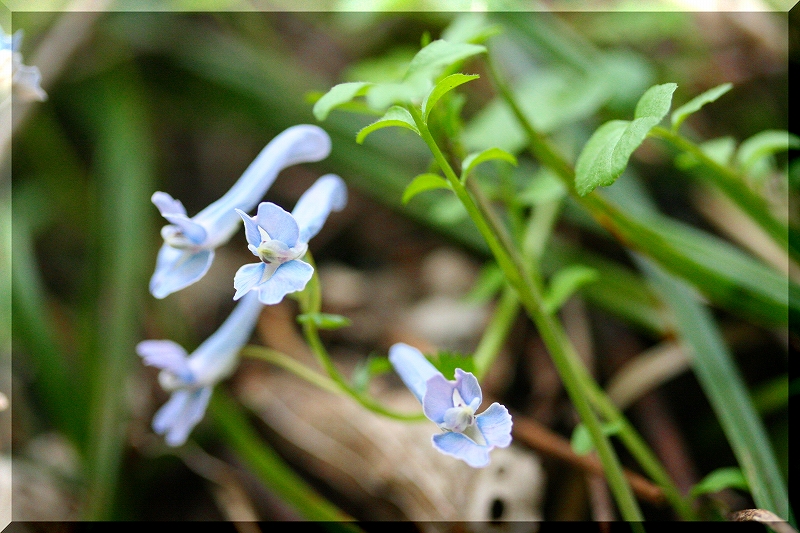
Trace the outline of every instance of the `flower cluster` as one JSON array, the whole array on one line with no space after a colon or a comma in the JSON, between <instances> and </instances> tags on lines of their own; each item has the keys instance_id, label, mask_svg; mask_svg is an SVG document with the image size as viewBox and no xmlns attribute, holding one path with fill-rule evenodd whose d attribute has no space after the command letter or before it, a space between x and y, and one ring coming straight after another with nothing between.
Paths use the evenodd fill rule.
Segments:
<instances>
[{"instance_id":1,"label":"flower cluster","mask_svg":"<svg viewBox=\"0 0 800 533\"><path fill-rule=\"evenodd\" d=\"M153 420L153 431L164 436L168 445L177 446L183 444L192 430L203 417L214 385L231 374L236 367L239 352L251 335L263 306L280 302L286 294L303 289L313 274L313 267L301 259L308 248L308 241L318 233L331 211L342 210L348 197L342 178L331 174L323 176L302 196L291 214L272 203L258 203L282 169L298 163L319 161L330 153L331 141L324 129L311 125L298 125L285 130L266 146L226 194L193 217L189 218L182 203L163 192L154 193L151 200L169 223L160 230L165 241L158 254L155 271L150 281L150 292L157 298L163 298L200 280L211 266L216 248L226 243L238 229L240 220L244 220L248 246L262 262L243 266L234 278L236 307L220 328L190 355L179 345L170 340L151 340L140 342L136 350L146 364L160 368L159 381L163 389L171 393L171 398L156 414ZM257 214L252 218L245 213L258 205Z\"/></svg>"},{"instance_id":2,"label":"flower cluster","mask_svg":"<svg viewBox=\"0 0 800 533\"><path fill-rule=\"evenodd\" d=\"M422 404L424 414L439 426L443 432L432 437L433 446L442 453L462 460L474 467L484 467L490 462L489 452L496 447L507 447L511 442L512 421L507 409L499 403L493 403L480 415L475 414L482 402L482 391L474 374L459 369L455 371L455 381L448 381L425 357L420 351L406 344L399 343L390 347L389 360L406 385Z\"/></svg>"}]
</instances>

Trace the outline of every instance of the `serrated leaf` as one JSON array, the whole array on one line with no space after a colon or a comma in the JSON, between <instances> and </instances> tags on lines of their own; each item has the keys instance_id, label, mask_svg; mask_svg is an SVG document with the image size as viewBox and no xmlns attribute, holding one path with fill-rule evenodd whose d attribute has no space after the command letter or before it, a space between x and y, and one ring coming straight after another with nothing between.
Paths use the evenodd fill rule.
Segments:
<instances>
[{"instance_id":1,"label":"serrated leaf","mask_svg":"<svg viewBox=\"0 0 800 533\"><path fill-rule=\"evenodd\" d=\"M317 328L325 330L334 330L350 326L352 321L348 318L340 315L324 313L306 313L297 316L297 321L302 324L309 323L314 324Z\"/></svg>"},{"instance_id":2,"label":"serrated leaf","mask_svg":"<svg viewBox=\"0 0 800 533\"><path fill-rule=\"evenodd\" d=\"M349 102L355 97L364 95L373 84L365 82L347 82L335 86L317 100L313 108L313 113L316 119L320 121L324 121L332 110L338 106Z\"/></svg>"},{"instance_id":3,"label":"serrated leaf","mask_svg":"<svg viewBox=\"0 0 800 533\"><path fill-rule=\"evenodd\" d=\"M472 170L477 166L482 163L493 160L503 160L515 166L517 165L516 157L502 149L498 148L490 148L480 152L469 154L464 160L462 164L462 170L461 181L464 182Z\"/></svg>"},{"instance_id":4,"label":"serrated leaf","mask_svg":"<svg viewBox=\"0 0 800 533\"><path fill-rule=\"evenodd\" d=\"M697 111L706 104L713 102L726 93L734 86L730 83L725 83L706 91L697 96L674 111L671 116L672 127L673 131L677 131L682 123L688 116Z\"/></svg>"},{"instance_id":5,"label":"serrated leaf","mask_svg":"<svg viewBox=\"0 0 800 533\"><path fill-rule=\"evenodd\" d=\"M752 168L761 159L777 153L800 148L800 137L783 130L767 130L756 134L742 142L737 153L737 161L742 170L746 172Z\"/></svg>"},{"instance_id":6,"label":"serrated leaf","mask_svg":"<svg viewBox=\"0 0 800 533\"><path fill-rule=\"evenodd\" d=\"M646 118L653 118L657 119L656 123L660 122L666 115L669 111L671 104L673 94L677 87L676 83L665 83L667 84L657 85L650 88L645 92L638 102L634 114L634 119Z\"/></svg>"},{"instance_id":7,"label":"serrated leaf","mask_svg":"<svg viewBox=\"0 0 800 533\"><path fill-rule=\"evenodd\" d=\"M749 487L747 481L740 468L736 467L724 467L713 471L705 477L692 488L690 492L691 496L696 497L702 494L706 494L715 493L728 488L733 488L749 492Z\"/></svg>"},{"instance_id":8,"label":"serrated leaf","mask_svg":"<svg viewBox=\"0 0 800 533\"><path fill-rule=\"evenodd\" d=\"M447 76L439 81L428 94L423 101L422 106L423 119L427 122L431 110L441 97L448 92L461 85L480 77L479 75L469 75L458 73Z\"/></svg>"},{"instance_id":9,"label":"serrated leaf","mask_svg":"<svg viewBox=\"0 0 800 533\"><path fill-rule=\"evenodd\" d=\"M677 86L674 82L652 87L646 91L637 104L634 121L610 121L601 126L590 138L580 155L576 164L576 176L575 183L578 194L584 196L599 186L612 185L625 169L632 154L642 143L651 129L662 120L669 110L672 94Z\"/></svg>"},{"instance_id":10,"label":"serrated leaf","mask_svg":"<svg viewBox=\"0 0 800 533\"><path fill-rule=\"evenodd\" d=\"M405 76L406 80L417 77L433 80L443 70L458 62L486 51L485 46L465 43L454 43L442 40L436 40L423 48L413 57Z\"/></svg>"},{"instance_id":11,"label":"serrated leaf","mask_svg":"<svg viewBox=\"0 0 800 533\"><path fill-rule=\"evenodd\" d=\"M382 118L375 122L361 129L356 136L356 143L362 144L367 135L377 130L388 127L402 127L419 134L419 131L414 123L413 118L407 110L398 106L394 106L389 108Z\"/></svg>"},{"instance_id":12,"label":"serrated leaf","mask_svg":"<svg viewBox=\"0 0 800 533\"><path fill-rule=\"evenodd\" d=\"M591 435L584 424L580 422L574 429L570 439L570 445L573 451L579 455L586 455L594 449L594 444L592 440ZM613 423L606 423L601 426L603 433L607 436L611 436L619 433L622 428L619 422Z\"/></svg>"},{"instance_id":13,"label":"serrated leaf","mask_svg":"<svg viewBox=\"0 0 800 533\"><path fill-rule=\"evenodd\" d=\"M408 203L413 197L422 192L435 189L450 188L449 184L445 179L438 175L430 173L427 173L416 176L403 192L402 203L404 204Z\"/></svg>"},{"instance_id":14,"label":"serrated leaf","mask_svg":"<svg viewBox=\"0 0 800 533\"><path fill-rule=\"evenodd\" d=\"M545 298L544 304L545 310L549 313L556 312L580 287L597 279L599 274L595 269L581 265L571 265L555 273L551 279L548 292Z\"/></svg>"}]
</instances>

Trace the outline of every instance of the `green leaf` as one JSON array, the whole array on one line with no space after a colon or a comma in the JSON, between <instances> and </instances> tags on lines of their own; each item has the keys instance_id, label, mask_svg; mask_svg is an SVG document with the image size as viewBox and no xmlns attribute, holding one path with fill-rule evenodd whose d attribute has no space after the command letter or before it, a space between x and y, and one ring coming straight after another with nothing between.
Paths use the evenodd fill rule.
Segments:
<instances>
[{"instance_id":1,"label":"green leaf","mask_svg":"<svg viewBox=\"0 0 800 533\"><path fill-rule=\"evenodd\" d=\"M454 43L442 40L436 40L423 48L417 53L410 63L404 79L409 79L418 77L431 80L437 76L442 71L458 62L478 54L486 52L486 47L479 45L464 43Z\"/></svg>"},{"instance_id":2,"label":"green leaf","mask_svg":"<svg viewBox=\"0 0 800 533\"><path fill-rule=\"evenodd\" d=\"M413 118L407 110L398 106L394 106L389 108L382 118L375 122L361 129L356 136L356 143L362 144L367 135L377 130L388 127L402 127L419 134L419 131L414 123Z\"/></svg>"},{"instance_id":3,"label":"green leaf","mask_svg":"<svg viewBox=\"0 0 800 533\"><path fill-rule=\"evenodd\" d=\"M765 428L753 405L747 386L710 313L696 298L695 293L683 282L671 276L652 263L642 258L637 258L637 262L646 273L674 315L677 327L678 340L686 345L691 351L692 368L714 411L748 482L756 505L773 512L783 519L789 519L788 490L783 479Z\"/></svg>"},{"instance_id":4,"label":"green leaf","mask_svg":"<svg viewBox=\"0 0 800 533\"><path fill-rule=\"evenodd\" d=\"M714 470L706 476L691 489L690 494L693 498L703 494L715 493L728 488L733 488L745 491L749 491L749 487L746 479L740 468L736 467L725 467Z\"/></svg>"},{"instance_id":5,"label":"green leaf","mask_svg":"<svg viewBox=\"0 0 800 533\"><path fill-rule=\"evenodd\" d=\"M737 161L742 170L746 172L753 168L761 159L777 153L800 148L800 137L786 131L778 130L767 130L754 135L741 143L737 155Z\"/></svg>"},{"instance_id":6,"label":"green leaf","mask_svg":"<svg viewBox=\"0 0 800 533\"><path fill-rule=\"evenodd\" d=\"M555 273L551 279L548 292L544 302L545 310L549 313L555 313L580 287L597 279L599 275L598 271L593 268L581 265L571 265Z\"/></svg>"},{"instance_id":7,"label":"green leaf","mask_svg":"<svg viewBox=\"0 0 800 533\"><path fill-rule=\"evenodd\" d=\"M311 323L315 325L318 329L329 330L334 330L350 326L352 321L348 318L340 315L324 313L306 313L297 316L297 321L302 324Z\"/></svg>"},{"instance_id":8,"label":"green leaf","mask_svg":"<svg viewBox=\"0 0 800 533\"><path fill-rule=\"evenodd\" d=\"M707 104L715 101L730 90L734 86L730 83L725 83L708 90L697 96L674 111L671 116L672 127L673 131L677 131L682 123L688 116L697 111L703 106Z\"/></svg>"},{"instance_id":9,"label":"green leaf","mask_svg":"<svg viewBox=\"0 0 800 533\"><path fill-rule=\"evenodd\" d=\"M444 94L463 84L481 77L478 75L469 75L457 73L448 76L444 78L436 84L428 95L423 99L422 108L423 118L427 124L428 117L433 107Z\"/></svg>"},{"instance_id":10,"label":"green leaf","mask_svg":"<svg viewBox=\"0 0 800 533\"><path fill-rule=\"evenodd\" d=\"M677 86L674 82L652 87L646 91L637 104L633 121L614 120L603 124L590 138L580 155L576 164L576 189L579 195L584 196L599 186L607 186L613 184L626 168L629 158L645 139L650 130L662 120L669 110L672 94Z\"/></svg>"},{"instance_id":11,"label":"green leaf","mask_svg":"<svg viewBox=\"0 0 800 533\"><path fill-rule=\"evenodd\" d=\"M409 202L413 197L422 192L435 189L450 188L449 184L445 179L438 175L430 173L427 173L416 176L406 188L403 194L402 203L405 204Z\"/></svg>"},{"instance_id":12,"label":"green leaf","mask_svg":"<svg viewBox=\"0 0 800 533\"><path fill-rule=\"evenodd\" d=\"M676 83L665 83L667 84L657 85L652 87L645 92L637 104L634 115L634 119L647 118L652 118L656 119L656 124L662 120L669 111L671 104L673 94L677 87Z\"/></svg>"},{"instance_id":13,"label":"green leaf","mask_svg":"<svg viewBox=\"0 0 800 533\"><path fill-rule=\"evenodd\" d=\"M555 173L547 167L541 167L534 175L522 191L517 195L517 200L522 204L528 206L534 206L556 200L565 197L567 193L565 185Z\"/></svg>"},{"instance_id":14,"label":"green leaf","mask_svg":"<svg viewBox=\"0 0 800 533\"><path fill-rule=\"evenodd\" d=\"M517 165L516 157L502 149L498 148L491 148L478 152L470 154L463 160L461 178L462 183L465 182L467 177L474 168L482 163L493 160L503 160L515 166Z\"/></svg>"},{"instance_id":15,"label":"green leaf","mask_svg":"<svg viewBox=\"0 0 800 533\"><path fill-rule=\"evenodd\" d=\"M710 159L723 166L729 166L733 155L736 149L736 142L734 138L729 136L724 136L704 142L698 146ZM675 163L678 168L685 170L695 167L700 164L699 160L689 152L683 152L676 156Z\"/></svg>"},{"instance_id":16,"label":"green leaf","mask_svg":"<svg viewBox=\"0 0 800 533\"><path fill-rule=\"evenodd\" d=\"M570 439L570 444L573 451L579 455L586 455L594 449L594 444L588 429L583 423L579 423L574 429ZM607 436L612 436L618 434L622 428L621 422L618 421L613 423L606 423L602 424L602 431Z\"/></svg>"},{"instance_id":17,"label":"green leaf","mask_svg":"<svg viewBox=\"0 0 800 533\"><path fill-rule=\"evenodd\" d=\"M622 120L613 120L604 124L597 129L587 142L577 160L575 170L575 185L577 193L583 197L599 186L611 185L620 176L611 170L613 151L627 128L632 123Z\"/></svg>"},{"instance_id":18,"label":"green leaf","mask_svg":"<svg viewBox=\"0 0 800 533\"><path fill-rule=\"evenodd\" d=\"M358 96L363 96L366 92L373 84L365 82L349 82L335 85L330 90L317 100L313 108L313 114L318 121L324 121L332 110L336 107L350 102L354 98Z\"/></svg>"}]
</instances>

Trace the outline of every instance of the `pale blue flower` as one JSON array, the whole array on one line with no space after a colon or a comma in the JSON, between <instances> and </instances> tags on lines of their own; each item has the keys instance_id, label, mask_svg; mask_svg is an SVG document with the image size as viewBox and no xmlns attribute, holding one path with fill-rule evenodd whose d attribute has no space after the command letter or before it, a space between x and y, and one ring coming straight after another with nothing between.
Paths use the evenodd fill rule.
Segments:
<instances>
[{"instance_id":1,"label":"pale blue flower","mask_svg":"<svg viewBox=\"0 0 800 533\"><path fill-rule=\"evenodd\" d=\"M496 447L507 447L511 442L512 419L506 408L498 403L492 403L481 415L474 415L482 401L482 391L474 374L455 369L455 381L448 381L425 357L420 351L406 344L399 343L390 347L389 360L406 385L422 404L424 414L444 431L432 437L433 446L441 452L464 461L472 467L484 467L490 462L489 452Z\"/></svg>"},{"instance_id":2,"label":"pale blue flower","mask_svg":"<svg viewBox=\"0 0 800 533\"><path fill-rule=\"evenodd\" d=\"M218 330L205 341L190 355L178 344L169 340L149 340L140 342L135 349L147 365L160 368L159 381L163 389L173 394L154 416L152 427L157 434L164 435L166 443L171 446L179 446L183 444L192 430L204 416L214 385L231 374L238 364L238 353L249 339L263 307L255 294L242 299Z\"/></svg>"},{"instance_id":3,"label":"pale blue flower","mask_svg":"<svg viewBox=\"0 0 800 533\"><path fill-rule=\"evenodd\" d=\"M251 217L241 210L236 210L244 222L249 250L262 261L242 266L234 276L235 300L252 290L257 290L261 302L268 305L280 302L286 294L302 290L313 275L313 267L301 260L308 248L308 241L319 232L331 211L341 211L347 202L347 188L339 176L330 174L321 177L301 196L291 214L275 204L268 202L259 204L256 217Z\"/></svg>"},{"instance_id":4,"label":"pale blue flower","mask_svg":"<svg viewBox=\"0 0 800 533\"><path fill-rule=\"evenodd\" d=\"M315 125L298 125L289 128L273 139L260 153L230 190L226 194L190 219L182 203L163 192L153 193L152 201L170 224L163 227L161 231L164 242L158 254L155 271L150 281L150 292L159 299L194 283L203 277L210 267L214 257L214 250L227 242L238 229L240 220L234 209L251 210L257 205L282 169L299 163L319 161L330 153L331 141L326 132Z\"/></svg>"},{"instance_id":5,"label":"pale blue flower","mask_svg":"<svg viewBox=\"0 0 800 533\"><path fill-rule=\"evenodd\" d=\"M27 66L22 63L22 57L19 50L23 34L22 30L18 30L13 36L3 33L0 45L0 76L3 93L9 92L13 89L17 91L18 95L28 100L46 100L47 94L41 87L41 74L37 66Z\"/></svg>"}]
</instances>

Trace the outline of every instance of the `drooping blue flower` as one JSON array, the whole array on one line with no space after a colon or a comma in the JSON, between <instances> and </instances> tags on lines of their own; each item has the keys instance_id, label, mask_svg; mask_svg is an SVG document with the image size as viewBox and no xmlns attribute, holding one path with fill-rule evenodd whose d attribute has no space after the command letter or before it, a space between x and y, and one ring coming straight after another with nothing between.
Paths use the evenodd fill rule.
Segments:
<instances>
[{"instance_id":1,"label":"drooping blue flower","mask_svg":"<svg viewBox=\"0 0 800 533\"><path fill-rule=\"evenodd\" d=\"M433 446L441 452L464 461L472 467L484 467L490 462L489 452L496 447L507 447L511 442L512 419L507 409L499 403L493 403L480 415L475 414L482 401L482 392L476 377L471 373L456 368L454 381L448 381L425 357L418 349L399 342L389 349L389 360L406 385L422 404L424 414L444 431L432 437Z\"/></svg>"},{"instance_id":2,"label":"drooping blue flower","mask_svg":"<svg viewBox=\"0 0 800 533\"><path fill-rule=\"evenodd\" d=\"M291 214L275 204L266 202L259 204L256 217L251 217L241 210L236 210L244 222L248 247L262 262L242 266L234 276L235 300L253 290L257 290L261 303L269 305L279 303L286 294L302 290L313 276L313 267L301 260L308 248L308 241L319 232L331 211L341 211L347 202L347 188L339 176L330 174L321 177L301 196Z\"/></svg>"},{"instance_id":3,"label":"drooping blue flower","mask_svg":"<svg viewBox=\"0 0 800 533\"><path fill-rule=\"evenodd\" d=\"M41 73L37 67L24 65L19 50L23 34L22 29L11 35L3 33L0 45L0 86L3 91L3 95L10 94L12 89L17 91L18 95L27 100L46 100L47 94L41 87Z\"/></svg>"},{"instance_id":4,"label":"drooping blue flower","mask_svg":"<svg viewBox=\"0 0 800 533\"><path fill-rule=\"evenodd\" d=\"M163 227L161 231L164 242L158 254L155 271L150 281L150 292L159 299L188 286L202 278L211 266L216 248L226 243L238 229L240 220L235 209L249 211L257 205L283 168L300 163L318 161L330 154L331 142L326 132L315 125L298 125L289 128L277 136L264 148L227 193L190 219L182 203L163 192L154 193L151 200L170 224Z\"/></svg>"},{"instance_id":5,"label":"drooping blue flower","mask_svg":"<svg viewBox=\"0 0 800 533\"><path fill-rule=\"evenodd\" d=\"M194 427L202 420L215 384L232 374L238 362L238 353L250 337L263 307L256 294L242 299L218 330L205 341L190 355L178 344L169 340L149 340L140 342L135 349L147 365L160 368L159 381L163 389L171 393L171 397L154 416L152 426L156 434L165 435L165 442L171 446L179 446L183 444Z\"/></svg>"}]
</instances>

